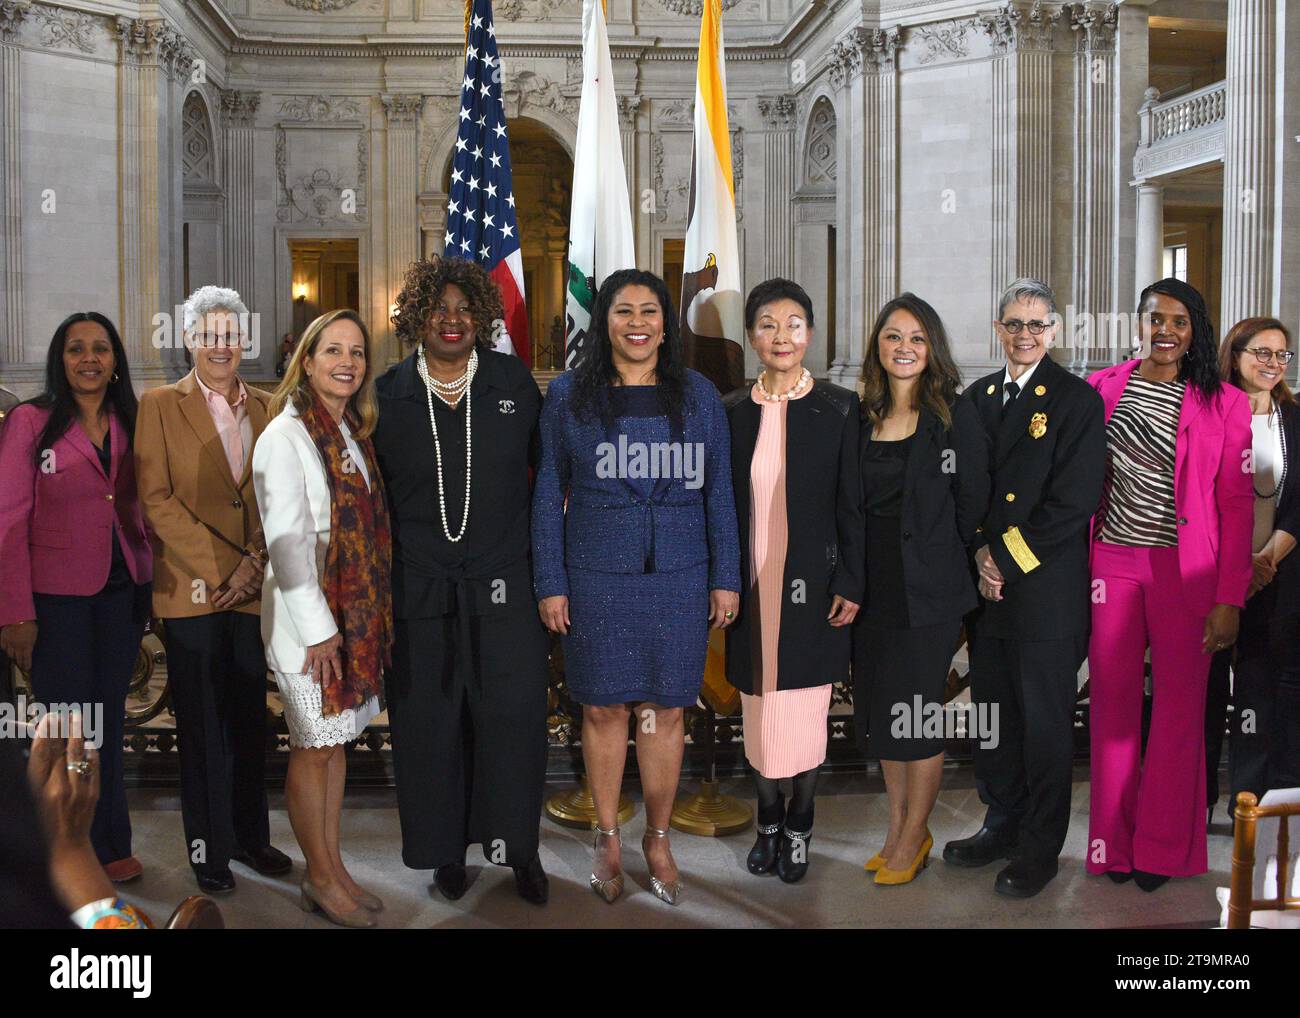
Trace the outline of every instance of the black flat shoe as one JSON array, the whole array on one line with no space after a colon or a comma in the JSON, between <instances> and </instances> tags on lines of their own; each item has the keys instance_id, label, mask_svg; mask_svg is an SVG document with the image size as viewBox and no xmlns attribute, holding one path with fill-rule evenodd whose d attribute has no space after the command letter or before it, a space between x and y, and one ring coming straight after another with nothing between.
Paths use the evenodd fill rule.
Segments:
<instances>
[{"instance_id":1,"label":"black flat shoe","mask_svg":"<svg viewBox=\"0 0 1300 1018\"><path fill-rule=\"evenodd\" d=\"M448 900L457 900L462 897L467 888L467 872L463 863L452 863L437 868L435 872L435 885L440 893Z\"/></svg>"},{"instance_id":2,"label":"black flat shoe","mask_svg":"<svg viewBox=\"0 0 1300 1018\"><path fill-rule=\"evenodd\" d=\"M969 837L948 842L943 849L943 858L946 863L964 867L975 868L981 867L997 860L1010 857L1017 845L1018 837L983 826L977 833Z\"/></svg>"},{"instance_id":3,"label":"black flat shoe","mask_svg":"<svg viewBox=\"0 0 1300 1018\"><path fill-rule=\"evenodd\" d=\"M223 894L233 892L236 886L234 877L228 867L219 870L195 871L196 881L201 891L206 894Z\"/></svg>"},{"instance_id":4,"label":"black flat shoe","mask_svg":"<svg viewBox=\"0 0 1300 1018\"><path fill-rule=\"evenodd\" d=\"M543 869L539 856L535 856L524 867L513 867L517 891L520 897L533 904L545 905L549 898L549 880Z\"/></svg>"},{"instance_id":5,"label":"black flat shoe","mask_svg":"<svg viewBox=\"0 0 1300 1018\"><path fill-rule=\"evenodd\" d=\"M808 869L812 826L811 817L805 818L788 815L786 819L786 825L782 833L776 867L777 874L782 881L789 884L797 883L805 876Z\"/></svg>"},{"instance_id":6,"label":"black flat shoe","mask_svg":"<svg viewBox=\"0 0 1300 1018\"><path fill-rule=\"evenodd\" d=\"M781 845L784 816L784 797L782 795L773 807L766 809L760 806L758 813L757 838L747 857L746 863L749 872L758 875L770 873L777 864Z\"/></svg>"},{"instance_id":7,"label":"black flat shoe","mask_svg":"<svg viewBox=\"0 0 1300 1018\"><path fill-rule=\"evenodd\" d=\"M268 844L248 852L241 850L232 853L231 859L253 869L260 874L270 876L277 876L289 873L292 869L292 861L289 856Z\"/></svg>"},{"instance_id":8,"label":"black flat shoe","mask_svg":"<svg viewBox=\"0 0 1300 1018\"><path fill-rule=\"evenodd\" d=\"M1106 876L1115 884L1123 884L1129 882L1133 877L1133 873L1129 871L1117 871L1113 870L1106 872Z\"/></svg>"},{"instance_id":9,"label":"black flat shoe","mask_svg":"<svg viewBox=\"0 0 1300 1018\"><path fill-rule=\"evenodd\" d=\"M1035 896L1054 878L1058 870L1057 860L1053 859L1048 862L1036 861L1021 857L1012 860L997 876L995 882L995 891L1004 895L1019 898L1029 898Z\"/></svg>"},{"instance_id":10,"label":"black flat shoe","mask_svg":"<svg viewBox=\"0 0 1300 1018\"><path fill-rule=\"evenodd\" d=\"M1149 893L1154 891L1168 881L1170 877L1166 875L1155 874L1139 870L1133 870L1134 881L1140 889Z\"/></svg>"}]
</instances>

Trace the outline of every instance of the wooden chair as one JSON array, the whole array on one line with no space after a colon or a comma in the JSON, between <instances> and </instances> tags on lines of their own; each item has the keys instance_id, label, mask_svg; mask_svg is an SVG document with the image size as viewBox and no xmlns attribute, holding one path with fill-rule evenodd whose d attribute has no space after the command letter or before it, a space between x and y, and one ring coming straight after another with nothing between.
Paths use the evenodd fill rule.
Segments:
<instances>
[{"instance_id":1,"label":"wooden chair","mask_svg":"<svg viewBox=\"0 0 1300 1018\"><path fill-rule=\"evenodd\" d=\"M218 905L210 898L200 895L193 895L183 900L177 907L165 925L164 929L194 929L217 930L224 929L224 921Z\"/></svg>"},{"instance_id":2,"label":"wooden chair","mask_svg":"<svg viewBox=\"0 0 1300 1018\"><path fill-rule=\"evenodd\" d=\"M1300 817L1300 800L1261 806L1253 793L1243 792L1238 795L1234 815L1236 820L1229 895L1227 929L1250 929L1252 911L1300 911L1300 896L1288 895L1292 876L1289 870L1291 853L1288 823L1289 817ZM1278 821L1276 881L1272 898L1254 899L1256 822L1267 817L1276 817Z\"/></svg>"}]
</instances>

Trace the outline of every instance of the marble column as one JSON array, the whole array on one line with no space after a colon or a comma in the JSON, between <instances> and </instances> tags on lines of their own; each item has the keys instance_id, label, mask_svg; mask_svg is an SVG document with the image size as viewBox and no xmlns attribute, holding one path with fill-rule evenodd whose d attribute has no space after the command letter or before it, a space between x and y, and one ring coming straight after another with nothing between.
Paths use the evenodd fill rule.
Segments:
<instances>
[{"instance_id":1,"label":"marble column","mask_svg":"<svg viewBox=\"0 0 1300 1018\"><path fill-rule=\"evenodd\" d=\"M990 318L997 315L997 301L1008 282L1025 275L1050 283L1052 206L1051 184L1052 86L1053 31L1061 16L1060 8L1043 8L1038 3L1012 2L982 19L992 43L992 197L993 237ZM1003 356L999 339L991 337L990 355L996 360Z\"/></svg>"},{"instance_id":2,"label":"marble column","mask_svg":"<svg viewBox=\"0 0 1300 1018\"><path fill-rule=\"evenodd\" d=\"M160 158L160 47L170 28L164 21L118 17L115 24L119 47L118 85L119 191L119 218L121 335L131 361L132 372L140 382L163 377L162 351L175 343L177 330L169 329L154 343L155 315L173 310L164 306L164 270L159 208L163 168Z\"/></svg>"},{"instance_id":3,"label":"marble column","mask_svg":"<svg viewBox=\"0 0 1300 1018\"><path fill-rule=\"evenodd\" d=\"M1163 205L1164 189L1161 185L1145 181L1136 184L1137 198L1135 294L1140 293L1143 289L1163 276Z\"/></svg>"},{"instance_id":4,"label":"marble column","mask_svg":"<svg viewBox=\"0 0 1300 1018\"><path fill-rule=\"evenodd\" d=\"M1275 129L1275 82L1278 38L1276 0L1229 0L1228 18L1223 219L1221 326L1223 332L1245 317L1275 313L1278 295L1274 283L1274 214L1277 197L1274 192Z\"/></svg>"},{"instance_id":5,"label":"marble column","mask_svg":"<svg viewBox=\"0 0 1300 1018\"><path fill-rule=\"evenodd\" d=\"M159 96L160 121L158 138L160 247L159 256L159 288L162 307L172 311L184 301L184 226L183 103L197 55L186 39L172 27L166 25L159 42L159 67L162 74ZM190 361L181 343L173 342L160 351L160 357L168 380L177 380L189 371ZM254 355L260 352L260 337L253 331Z\"/></svg>"},{"instance_id":6,"label":"marble column","mask_svg":"<svg viewBox=\"0 0 1300 1018\"><path fill-rule=\"evenodd\" d=\"M1115 33L1118 20L1116 4L1091 2L1070 7L1070 24L1075 33L1074 76L1074 181L1073 250L1071 302L1076 313L1092 315L1091 321L1101 325L1079 333L1086 349L1077 351L1085 366L1099 361L1109 363L1114 342L1109 316L1117 311L1117 260L1116 241L1117 175L1115 85Z\"/></svg>"},{"instance_id":7,"label":"marble column","mask_svg":"<svg viewBox=\"0 0 1300 1018\"><path fill-rule=\"evenodd\" d=\"M24 360L23 292L22 287L22 208L20 171L21 129L20 51L16 44L17 29L27 12L26 7L13 2L2 2L0 6L0 217L0 301L4 341L0 345L0 361L15 364Z\"/></svg>"},{"instance_id":8,"label":"marble column","mask_svg":"<svg viewBox=\"0 0 1300 1018\"><path fill-rule=\"evenodd\" d=\"M395 302L407 270L420 256L420 230L417 217L419 184L418 126L425 99L421 94L385 94L381 96L387 119L387 158L386 185L388 268L388 304ZM382 334L389 336L393 355L400 356L390 322L385 321Z\"/></svg>"},{"instance_id":9,"label":"marble column","mask_svg":"<svg viewBox=\"0 0 1300 1018\"><path fill-rule=\"evenodd\" d=\"M638 95L624 95L617 98L618 113L621 147L635 236L642 232L639 228L640 221L639 206L635 181L637 146L637 119L638 111L642 104L642 97Z\"/></svg>"},{"instance_id":10,"label":"marble column","mask_svg":"<svg viewBox=\"0 0 1300 1018\"><path fill-rule=\"evenodd\" d=\"M795 186L795 149L794 132L797 106L794 96L787 93L774 96L759 96L758 107L762 119L764 150L764 256L767 276L793 278L795 271L793 256L793 197Z\"/></svg>"},{"instance_id":11,"label":"marble column","mask_svg":"<svg viewBox=\"0 0 1300 1018\"><path fill-rule=\"evenodd\" d=\"M879 309L898 292L898 235L897 70L898 30L855 28L833 48L832 59L843 65L849 117L840 134L848 144L843 165L851 174L845 193L848 210L848 328L839 334L842 339L830 372L832 382L853 384L858 375L865 343Z\"/></svg>"},{"instance_id":12,"label":"marble column","mask_svg":"<svg viewBox=\"0 0 1300 1018\"><path fill-rule=\"evenodd\" d=\"M256 311L255 214L255 182L256 120L261 98L261 92L230 89L221 93L223 132L223 180L225 191L223 234L225 285L237 290L250 311Z\"/></svg>"}]
</instances>

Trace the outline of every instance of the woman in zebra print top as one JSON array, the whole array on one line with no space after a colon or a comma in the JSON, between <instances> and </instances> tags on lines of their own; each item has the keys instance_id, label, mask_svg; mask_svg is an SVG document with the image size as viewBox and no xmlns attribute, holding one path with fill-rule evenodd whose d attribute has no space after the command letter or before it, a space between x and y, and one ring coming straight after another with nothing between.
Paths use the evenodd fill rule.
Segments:
<instances>
[{"instance_id":1,"label":"woman in zebra print top","mask_svg":"<svg viewBox=\"0 0 1300 1018\"><path fill-rule=\"evenodd\" d=\"M1103 397L1107 415L1107 473L1093 534L1093 600L1090 646L1092 772L1088 870L1153 891L1172 876L1193 876L1207 871L1203 723L1211 655L1234 642L1251 575L1252 490L1249 469L1251 441L1250 408L1244 392L1220 381L1213 329L1200 293L1177 279L1164 279L1143 290L1138 308L1141 357L1097 373L1089 380ZM1153 711L1144 760L1141 739L1145 654L1151 648Z\"/></svg>"}]
</instances>

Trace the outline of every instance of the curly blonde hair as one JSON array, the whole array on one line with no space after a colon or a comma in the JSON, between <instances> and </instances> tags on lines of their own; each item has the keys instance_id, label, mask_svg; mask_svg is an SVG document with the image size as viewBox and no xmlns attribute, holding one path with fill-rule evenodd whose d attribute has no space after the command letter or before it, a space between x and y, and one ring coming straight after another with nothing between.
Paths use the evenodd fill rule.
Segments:
<instances>
[{"instance_id":1,"label":"curly blonde hair","mask_svg":"<svg viewBox=\"0 0 1300 1018\"><path fill-rule=\"evenodd\" d=\"M396 300L396 311L390 318L397 336L408 345L418 345L447 284L455 284L464 292L470 304L476 344L481 347L490 346L494 330L504 322L504 307L499 289L488 273L478 264L464 259L436 257L412 263L405 276L402 288Z\"/></svg>"}]
</instances>

